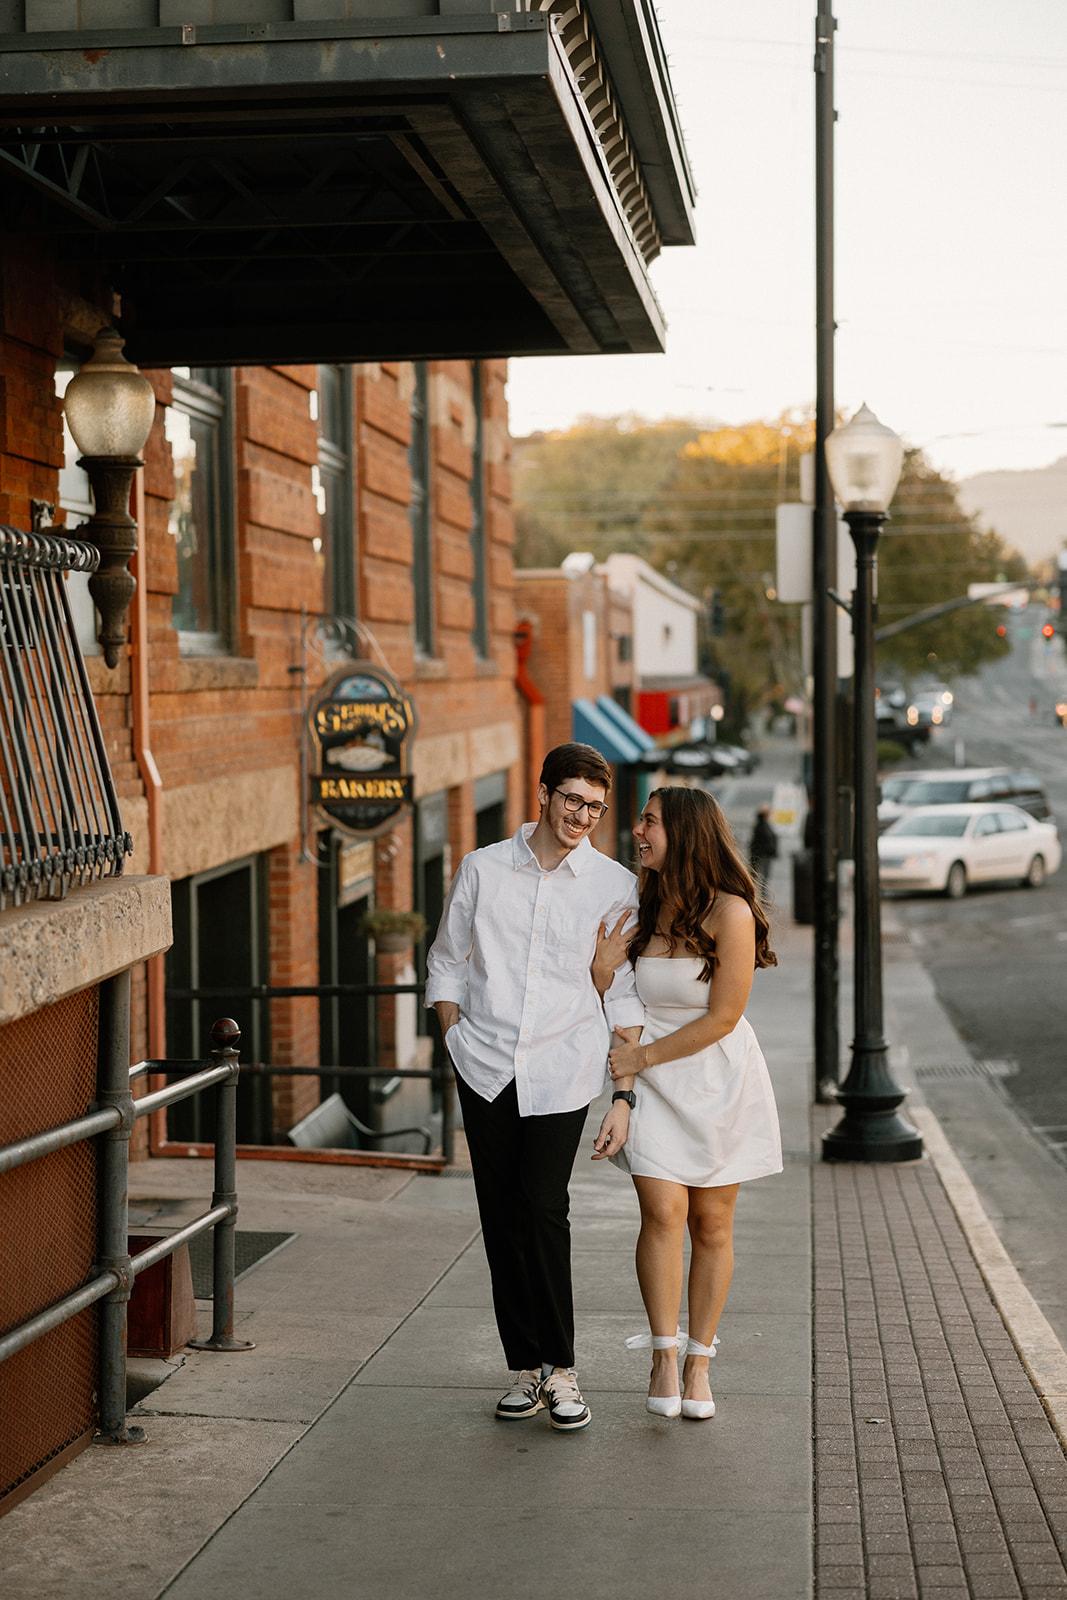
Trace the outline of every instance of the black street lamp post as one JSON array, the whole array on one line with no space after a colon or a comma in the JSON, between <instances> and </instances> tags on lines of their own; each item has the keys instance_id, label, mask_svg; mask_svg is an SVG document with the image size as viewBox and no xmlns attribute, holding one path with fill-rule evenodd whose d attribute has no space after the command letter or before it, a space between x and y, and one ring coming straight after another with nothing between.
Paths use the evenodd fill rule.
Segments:
<instances>
[{"instance_id":1,"label":"black street lamp post","mask_svg":"<svg viewBox=\"0 0 1067 1600\"><path fill-rule=\"evenodd\" d=\"M875 708L874 603L877 543L900 473L903 456L901 441L864 406L848 425L835 429L825 445L828 469L855 545L857 565L856 587L853 595L855 794L854 845L854 1034L850 1070L836 1097L845 1110L843 1118L822 1140L823 1159L897 1162L920 1158L923 1148L921 1135L898 1110L907 1093L894 1080L888 1068L888 1043L884 1034L879 870L877 840L877 742Z\"/></svg>"}]
</instances>

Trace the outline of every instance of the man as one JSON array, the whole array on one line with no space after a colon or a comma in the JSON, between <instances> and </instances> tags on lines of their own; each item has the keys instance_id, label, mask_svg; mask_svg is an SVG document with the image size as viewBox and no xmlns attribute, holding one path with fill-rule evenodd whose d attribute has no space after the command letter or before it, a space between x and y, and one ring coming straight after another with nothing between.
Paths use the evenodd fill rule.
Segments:
<instances>
[{"instance_id":1,"label":"man","mask_svg":"<svg viewBox=\"0 0 1067 1600\"><path fill-rule=\"evenodd\" d=\"M469 853L455 876L428 961L426 1004L435 1007L456 1073L492 1284L495 1315L508 1364L518 1375L495 1409L504 1420L528 1417L547 1407L552 1427L566 1432L586 1427L591 1419L575 1375L568 1184L589 1103L602 1091L612 1025L634 1040L644 1016L628 961L618 970L602 1002L590 974L600 926L617 930L638 904L634 874L594 849L587 838L605 810L613 775L605 759L589 745L567 744L547 754L538 786L539 821L525 824L512 839ZM625 1141L633 1095L617 1091L595 1142L598 1155L613 1153Z\"/></svg>"},{"instance_id":2,"label":"man","mask_svg":"<svg viewBox=\"0 0 1067 1600\"><path fill-rule=\"evenodd\" d=\"M749 855L752 872L759 888L765 888L768 884L772 863L778 853L778 842L776 832L770 820L770 806L762 805L758 810L749 845Z\"/></svg>"}]
</instances>

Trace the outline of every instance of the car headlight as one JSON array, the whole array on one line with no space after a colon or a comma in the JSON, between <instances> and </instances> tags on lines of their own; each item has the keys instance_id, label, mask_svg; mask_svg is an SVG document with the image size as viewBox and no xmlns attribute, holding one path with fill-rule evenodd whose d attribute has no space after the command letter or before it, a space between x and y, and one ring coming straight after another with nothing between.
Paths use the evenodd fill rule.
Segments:
<instances>
[{"instance_id":1,"label":"car headlight","mask_svg":"<svg viewBox=\"0 0 1067 1600\"><path fill-rule=\"evenodd\" d=\"M943 711L941 706L935 705L931 711L931 721L936 725L940 725L943 718Z\"/></svg>"},{"instance_id":2,"label":"car headlight","mask_svg":"<svg viewBox=\"0 0 1067 1600\"><path fill-rule=\"evenodd\" d=\"M909 706L907 710L907 720L910 726L914 726L918 723L919 717L918 707L913 706Z\"/></svg>"},{"instance_id":3,"label":"car headlight","mask_svg":"<svg viewBox=\"0 0 1067 1600\"><path fill-rule=\"evenodd\" d=\"M913 872L926 873L932 869L937 859L932 853L916 853L905 858L903 866Z\"/></svg>"}]
</instances>

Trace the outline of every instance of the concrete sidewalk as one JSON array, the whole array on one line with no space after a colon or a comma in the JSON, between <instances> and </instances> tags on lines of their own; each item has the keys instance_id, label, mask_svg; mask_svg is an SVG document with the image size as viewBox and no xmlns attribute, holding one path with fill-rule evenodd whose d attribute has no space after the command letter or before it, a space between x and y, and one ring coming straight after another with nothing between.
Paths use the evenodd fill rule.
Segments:
<instances>
[{"instance_id":1,"label":"concrete sidewalk","mask_svg":"<svg viewBox=\"0 0 1067 1600\"><path fill-rule=\"evenodd\" d=\"M137 1410L151 1441L138 1449L88 1451L0 1523L0 1568L7 1600L196 1600L221 1590L240 1600L278 1596L549 1600L577 1589L592 1599L792 1600L818 1591L846 1600L980 1596L1002 1600L1067 1594L1067 1467L1053 1423L1058 1344L1038 1338L1040 1313L1006 1259L967 1179L927 1109L917 1110L938 1158L900 1168L828 1167L818 1161L817 1134L837 1114L811 1108L810 933L781 915L775 941L782 965L757 977L749 1012L773 1072L786 1154L784 1175L742 1186L737 1223L737 1269L711 1374L719 1414L707 1424L652 1419L643 1408L647 1361L622 1342L645 1324L631 1264L638 1219L631 1187L617 1171L580 1155L572 1190L580 1379L595 1420L579 1435L554 1434L544 1416L505 1425L491 1415L504 1380L469 1177L240 1162L241 1228L298 1235L238 1284L239 1332L258 1346L248 1355L184 1354ZM964 1055L911 951L890 941L888 1026L899 1066ZM174 1226L206 1198L211 1172L196 1161L157 1161L134 1168L135 1205L166 1207ZM1021 1342L1047 1391L1044 1404L1015 1346ZM775 888L787 902L788 861L778 862ZM1000 1310L986 1283L1001 1270Z\"/></svg>"}]
</instances>

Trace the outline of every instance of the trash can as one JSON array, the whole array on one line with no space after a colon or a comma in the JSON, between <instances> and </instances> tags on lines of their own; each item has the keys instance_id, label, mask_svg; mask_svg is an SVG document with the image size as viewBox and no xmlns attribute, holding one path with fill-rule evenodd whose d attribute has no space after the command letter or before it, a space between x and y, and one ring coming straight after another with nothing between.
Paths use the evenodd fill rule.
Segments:
<instances>
[{"instance_id":1,"label":"trash can","mask_svg":"<svg viewBox=\"0 0 1067 1600\"><path fill-rule=\"evenodd\" d=\"M813 854L809 849L803 848L792 856L792 868L793 917L795 922L802 925L812 925L814 921L814 907Z\"/></svg>"}]
</instances>

